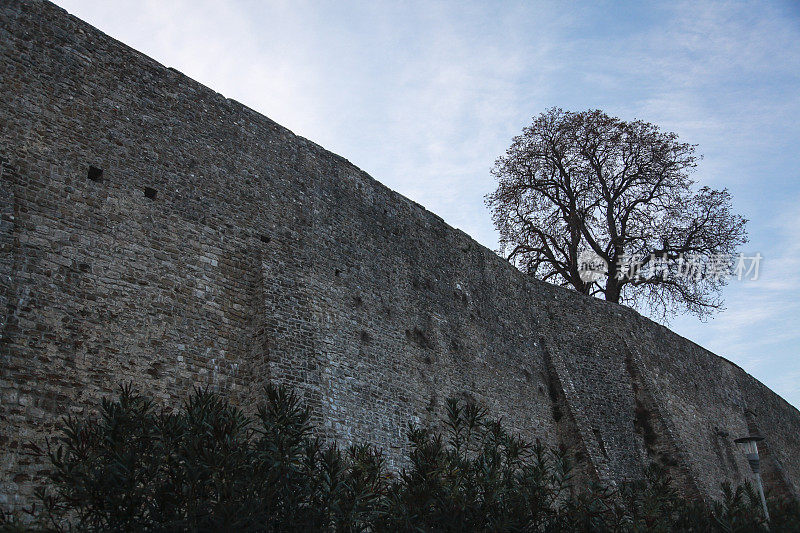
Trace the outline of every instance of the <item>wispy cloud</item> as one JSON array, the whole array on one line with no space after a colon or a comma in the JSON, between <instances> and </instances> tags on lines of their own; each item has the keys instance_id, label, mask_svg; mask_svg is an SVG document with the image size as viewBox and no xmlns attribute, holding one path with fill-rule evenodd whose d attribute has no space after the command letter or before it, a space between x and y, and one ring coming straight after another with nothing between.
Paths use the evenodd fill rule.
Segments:
<instances>
[{"instance_id":1,"label":"wispy cloud","mask_svg":"<svg viewBox=\"0 0 800 533\"><path fill-rule=\"evenodd\" d=\"M785 391L785 376L800 373L800 366L797 355L800 344L800 330L794 325L800 313L800 240L798 234L800 227L800 195L796 201L786 201L784 207L763 225L771 236L768 246L760 251L763 257L758 280L732 280L727 291L727 310L708 323L702 324L685 318L675 327L685 335L736 362L768 383L780 376ZM797 405L800 395L795 388L790 396L784 396Z\"/></svg>"}]
</instances>

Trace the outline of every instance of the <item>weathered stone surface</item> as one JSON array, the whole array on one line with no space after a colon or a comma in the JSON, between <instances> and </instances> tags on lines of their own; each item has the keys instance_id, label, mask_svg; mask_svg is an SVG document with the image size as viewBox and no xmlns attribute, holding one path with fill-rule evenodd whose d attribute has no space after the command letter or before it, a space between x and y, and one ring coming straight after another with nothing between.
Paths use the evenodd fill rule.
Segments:
<instances>
[{"instance_id":1,"label":"weathered stone surface","mask_svg":"<svg viewBox=\"0 0 800 533\"><path fill-rule=\"evenodd\" d=\"M756 423L765 435L765 480L771 489L798 494L800 475L800 413L736 366L629 310L527 279L495 255L420 206L386 188L353 165L253 111L132 50L47 2L6 0L0 6L0 336L0 505L7 508L27 502L45 464L32 451L52 432L59 416L92 411L121 381L134 380L165 403L173 403L196 385L211 385L247 408L259 399L262 384L271 379L296 385L310 404L325 436L344 442L366 438L384 448L395 465L404 447L407 420L433 421L448 396L474 397L526 437L575 446L588 460L585 475L614 483L638 478L648 461L668 464L687 492L714 497L722 480L742 481L750 471L731 440Z\"/></svg>"}]
</instances>

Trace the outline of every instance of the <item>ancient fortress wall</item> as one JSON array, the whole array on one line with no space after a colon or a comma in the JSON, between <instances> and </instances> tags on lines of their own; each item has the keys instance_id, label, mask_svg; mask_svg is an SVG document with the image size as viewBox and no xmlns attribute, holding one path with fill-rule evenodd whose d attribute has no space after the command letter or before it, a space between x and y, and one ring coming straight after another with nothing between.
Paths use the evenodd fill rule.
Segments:
<instances>
[{"instance_id":1,"label":"ancient fortress wall","mask_svg":"<svg viewBox=\"0 0 800 533\"><path fill-rule=\"evenodd\" d=\"M384 448L395 465L405 445L404 429L408 420L435 421L449 395L475 398L527 437L574 446L585 459L585 476L612 483L636 479L651 460L667 465L688 493L716 496L720 480L745 480L750 471L732 441L755 422L765 435L766 479L770 489L797 494L800 489L800 412L734 365L628 309L527 279L500 258L420 206L386 188L353 165L255 112L130 49L48 2L5 0L0 6L0 366L0 506L9 507L26 502L44 466L33 450L66 414L89 412L121 382L132 380L165 402L175 402L198 384L216 387L247 408L259 399L263 384L270 380L295 384L312 407L325 435L344 443L365 438Z\"/></svg>"}]
</instances>

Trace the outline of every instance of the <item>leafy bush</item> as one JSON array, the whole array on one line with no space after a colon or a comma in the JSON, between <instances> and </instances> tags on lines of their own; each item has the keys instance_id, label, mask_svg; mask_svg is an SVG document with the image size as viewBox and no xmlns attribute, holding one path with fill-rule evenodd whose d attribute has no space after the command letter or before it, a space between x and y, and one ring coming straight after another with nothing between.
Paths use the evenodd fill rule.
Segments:
<instances>
[{"instance_id":1,"label":"leafy bush","mask_svg":"<svg viewBox=\"0 0 800 533\"><path fill-rule=\"evenodd\" d=\"M499 421L488 420L484 410L473 404L448 400L444 436L427 429L410 427L408 432L411 443L410 466L401 473L390 494L390 511L382 519L378 529L392 531L573 531L591 515L575 498L571 456L565 450L548 450L538 442L532 444L508 433ZM605 512L612 507L611 500L595 495L591 504Z\"/></svg>"},{"instance_id":2,"label":"leafy bush","mask_svg":"<svg viewBox=\"0 0 800 533\"><path fill-rule=\"evenodd\" d=\"M567 450L546 448L538 441L531 443L509 433L499 421L489 419L485 410L474 404L449 399L441 432L409 425L410 452L406 468L396 475L388 473L381 453L366 443L343 450L314 438L309 413L292 391L282 387L267 386L264 403L251 418L216 394L197 388L177 412L160 411L150 399L125 385L116 400L104 399L98 419L68 417L48 453L52 464L51 487L38 491L41 507L31 510L37 529L103 531L543 531L765 531L757 497L750 487L724 488L724 498L710 507L683 499L674 489L668 475L656 466L649 468L646 479L614 491L600 487L581 486L574 474L574 458ZM771 531L800 531L800 508L796 501L772 500ZM0 529L19 532L28 527L6 517Z\"/></svg>"},{"instance_id":3,"label":"leafy bush","mask_svg":"<svg viewBox=\"0 0 800 533\"><path fill-rule=\"evenodd\" d=\"M82 530L100 531L151 530L155 531L266 530L363 530L375 514L377 500L388 486L380 455L367 446L355 446L343 453L334 446L323 447L311 434L308 411L300 405L297 396L284 388L270 387L255 419L249 418L223 398L206 390L195 390L179 413L157 412L151 400L124 386L117 401L104 400L98 421L69 417L51 453L53 491L40 494L50 526L73 525Z\"/></svg>"}]
</instances>

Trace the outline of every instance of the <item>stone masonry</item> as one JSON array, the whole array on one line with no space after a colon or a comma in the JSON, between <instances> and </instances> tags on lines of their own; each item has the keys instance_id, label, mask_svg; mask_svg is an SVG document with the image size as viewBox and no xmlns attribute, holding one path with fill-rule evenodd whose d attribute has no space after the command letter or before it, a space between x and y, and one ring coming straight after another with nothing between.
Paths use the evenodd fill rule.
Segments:
<instances>
[{"instance_id":1,"label":"stone masonry","mask_svg":"<svg viewBox=\"0 0 800 533\"><path fill-rule=\"evenodd\" d=\"M424 208L386 188L346 160L293 133L252 110L131 49L44 0L2 0L0 14L0 507L11 508L28 503L46 465L34 452L66 414L88 414L122 382L132 381L166 404L175 403L197 385L214 387L247 409L258 401L266 381L292 383L311 407L323 435L343 443L366 439L383 448L392 464L399 467L407 421L435 422L447 396L474 398L526 437L573 446L585 459L584 474L597 481L617 483L640 478L645 466L654 460L668 466L686 493L708 498L718 495L720 481L748 480L750 468L732 441L754 424L764 433L765 481L769 490L800 496L800 412L735 365L627 309L532 280Z\"/></svg>"}]
</instances>

